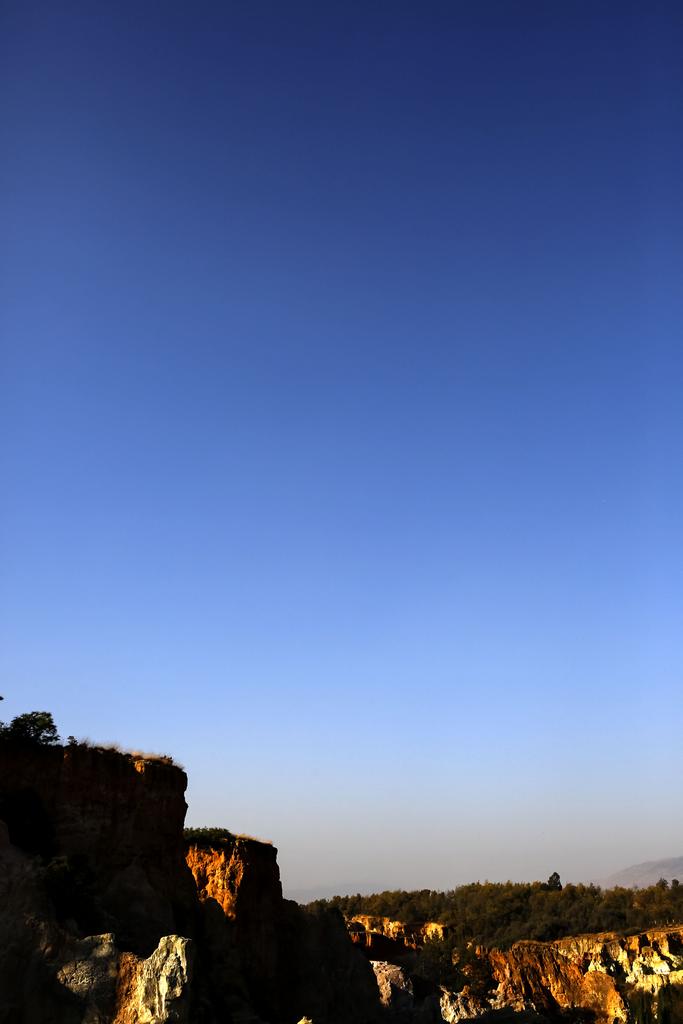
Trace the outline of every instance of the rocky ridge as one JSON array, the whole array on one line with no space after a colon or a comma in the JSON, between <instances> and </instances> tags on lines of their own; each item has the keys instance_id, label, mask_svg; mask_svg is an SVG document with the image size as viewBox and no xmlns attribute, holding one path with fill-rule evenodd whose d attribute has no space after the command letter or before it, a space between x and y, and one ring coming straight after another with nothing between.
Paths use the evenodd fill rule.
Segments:
<instances>
[{"instance_id":1,"label":"rocky ridge","mask_svg":"<svg viewBox=\"0 0 683 1024\"><path fill-rule=\"evenodd\" d=\"M207 847L187 846L183 836L186 775L169 762L83 746L2 745L0 754L0 1024L257 1024L294 1024L307 1014L318 1024L374 1023L381 1010L372 968L350 941L341 916L334 911L311 914L283 899L275 847L236 836Z\"/></svg>"},{"instance_id":2,"label":"rocky ridge","mask_svg":"<svg viewBox=\"0 0 683 1024\"><path fill-rule=\"evenodd\" d=\"M173 766L82 747L25 749L1 748L0 759L0 1023L7 1024L136 1024L190 1019L192 957L191 930L195 898L192 878L185 864L182 837L186 777Z\"/></svg>"},{"instance_id":3,"label":"rocky ridge","mask_svg":"<svg viewBox=\"0 0 683 1024\"><path fill-rule=\"evenodd\" d=\"M464 973L472 975L472 984L466 984L457 993L440 986L420 995L410 963L398 957L396 962L372 960L383 1004L397 1023L424 1024L442 1020L448 1022L513 1019L517 1021L584 1021L598 1024L679 1024L683 1021L683 926L649 930L637 935L625 936L614 933L573 937L552 942L518 942L507 951L478 949L474 967L464 967Z\"/></svg>"},{"instance_id":4,"label":"rocky ridge","mask_svg":"<svg viewBox=\"0 0 683 1024\"><path fill-rule=\"evenodd\" d=\"M507 951L481 949L461 971L468 979L459 992L429 984L412 973L422 944L448 936L441 924L414 925L361 915L345 924L339 913L328 909L309 911L283 898L275 847L227 832L223 838L187 844L183 839L186 775L167 761L82 746L0 748L0 1024L295 1024L304 1018L317 1024L437 1024L441 1021L589 1021L593 1024L675 1024L683 1023L683 927L656 929L627 937L608 933L549 942L520 942Z\"/></svg>"}]
</instances>

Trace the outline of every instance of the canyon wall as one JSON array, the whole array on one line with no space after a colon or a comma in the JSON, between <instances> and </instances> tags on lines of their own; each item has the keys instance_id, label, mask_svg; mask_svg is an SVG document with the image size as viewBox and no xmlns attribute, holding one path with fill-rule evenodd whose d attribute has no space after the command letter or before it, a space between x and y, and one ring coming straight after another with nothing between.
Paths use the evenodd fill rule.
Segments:
<instances>
[{"instance_id":1,"label":"canyon wall","mask_svg":"<svg viewBox=\"0 0 683 1024\"><path fill-rule=\"evenodd\" d=\"M486 954L496 988L491 1001L492 1008L532 1009L549 1014L568 1008L586 1011L597 1024L658 1021L662 1024L683 1021L683 927L648 930L641 934L627 937L612 933L574 937L548 943L519 942L506 952L492 951Z\"/></svg>"},{"instance_id":2,"label":"canyon wall","mask_svg":"<svg viewBox=\"0 0 683 1024\"><path fill-rule=\"evenodd\" d=\"M78 745L63 747L2 745L0 754L0 1024L257 1024L296 1024L305 1014L319 1024L373 1024L381 1010L372 968L349 939L341 916L330 911L312 915L283 899L274 846L235 836L210 847L186 846L183 835L186 778L183 771L169 762Z\"/></svg>"},{"instance_id":3,"label":"canyon wall","mask_svg":"<svg viewBox=\"0 0 683 1024\"><path fill-rule=\"evenodd\" d=\"M189 1022L191 1009L192 944L196 899L192 876L185 863L182 834L186 774L171 764L81 746L57 747L1 745L0 757L0 1024L163 1024L167 1021Z\"/></svg>"},{"instance_id":4,"label":"canyon wall","mask_svg":"<svg viewBox=\"0 0 683 1024\"><path fill-rule=\"evenodd\" d=\"M377 987L370 965L349 940L342 916L334 911L311 913L283 898L275 847L247 837L232 836L206 845L190 845L187 856L203 911L206 947L219 957L211 976L225 1006L234 1010L236 996L246 1000L264 1020L297 1021L303 1017L335 1024L376 1021L380 1011ZM219 952L234 948L243 987L238 993L232 980L226 985L225 963Z\"/></svg>"},{"instance_id":5,"label":"canyon wall","mask_svg":"<svg viewBox=\"0 0 683 1024\"><path fill-rule=\"evenodd\" d=\"M319 1024L437 1024L441 1021L588 1022L595 1024L683 1024L683 927L654 929L635 936L588 935L546 943L522 941L506 951L477 949L459 971L464 982L458 992L424 981L415 970L420 948L429 940L448 938L447 930L435 923L413 925L361 915L345 923L340 914L327 908L312 913L283 898L275 847L226 832L222 838L186 844L183 837L186 774L167 761L84 747L12 747L2 744L0 758L0 1024L296 1024L304 1017Z\"/></svg>"},{"instance_id":6,"label":"canyon wall","mask_svg":"<svg viewBox=\"0 0 683 1024\"><path fill-rule=\"evenodd\" d=\"M593 1024L683 1024L683 926L649 930L637 935L625 936L613 933L572 937L551 942L518 942L508 951L477 949L475 958L462 968L465 982L459 992L435 985L429 991L414 970L416 964L404 955L409 949L395 923L387 919L353 918L347 923L352 935L360 923L377 927L377 945L368 934L363 947L373 963L383 1004L393 1021L414 1024L444 1020L448 1022L495 1020L589 1022ZM389 939L401 943L393 960L373 956L373 950ZM428 934L428 927L415 925L407 929L408 940Z\"/></svg>"},{"instance_id":7,"label":"canyon wall","mask_svg":"<svg viewBox=\"0 0 683 1024\"><path fill-rule=\"evenodd\" d=\"M401 965L413 963L416 959L414 954L428 941L441 940L447 937L449 930L445 925L437 922L406 923L374 915L355 915L347 919L347 926L352 942L362 950L368 958L374 961L385 961Z\"/></svg>"},{"instance_id":8,"label":"canyon wall","mask_svg":"<svg viewBox=\"0 0 683 1024\"><path fill-rule=\"evenodd\" d=\"M186 809L184 795L187 783L186 773L172 764L84 746L54 747L9 747L0 746L0 817L6 824L11 844L27 853L37 855L50 867L46 880L54 895L58 917L73 918L83 931L115 932L123 948L148 956L163 935L190 932L195 898L193 880L185 864L182 828Z\"/></svg>"}]
</instances>

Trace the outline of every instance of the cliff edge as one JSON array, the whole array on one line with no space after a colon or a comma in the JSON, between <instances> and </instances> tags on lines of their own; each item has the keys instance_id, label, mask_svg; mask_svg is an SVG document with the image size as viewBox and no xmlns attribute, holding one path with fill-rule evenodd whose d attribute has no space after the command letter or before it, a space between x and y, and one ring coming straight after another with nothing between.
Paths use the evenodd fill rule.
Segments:
<instances>
[{"instance_id":1,"label":"cliff edge","mask_svg":"<svg viewBox=\"0 0 683 1024\"><path fill-rule=\"evenodd\" d=\"M350 941L341 916L329 911L316 916L283 899L274 846L231 835L213 845L188 845L184 836L186 773L168 761L79 745L1 744L0 759L0 1024L258 1024L296 1024L305 1015L319 1024L373 1024L381 1009L371 966Z\"/></svg>"}]
</instances>

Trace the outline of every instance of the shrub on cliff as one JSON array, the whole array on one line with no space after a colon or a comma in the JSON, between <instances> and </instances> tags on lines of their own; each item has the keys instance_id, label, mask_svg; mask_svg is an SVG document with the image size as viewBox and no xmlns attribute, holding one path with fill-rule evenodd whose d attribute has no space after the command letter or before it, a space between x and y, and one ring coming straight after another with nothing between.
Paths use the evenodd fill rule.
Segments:
<instances>
[{"instance_id":1,"label":"shrub on cliff","mask_svg":"<svg viewBox=\"0 0 683 1024\"><path fill-rule=\"evenodd\" d=\"M16 716L9 724L0 723L0 742L19 745L29 745L50 746L58 744L60 740L53 718L52 714L46 711L33 711Z\"/></svg>"},{"instance_id":2,"label":"shrub on cliff","mask_svg":"<svg viewBox=\"0 0 683 1024\"><path fill-rule=\"evenodd\" d=\"M419 953L415 971L418 976L433 984L446 986L455 991L459 991L470 979L462 972L460 959L454 939L450 937L429 939L425 942Z\"/></svg>"},{"instance_id":3,"label":"shrub on cliff","mask_svg":"<svg viewBox=\"0 0 683 1024\"><path fill-rule=\"evenodd\" d=\"M235 834L226 829L218 827L188 827L184 829L184 838L187 845L192 845L202 847L210 847L215 845L219 845L229 840L235 840Z\"/></svg>"}]
</instances>

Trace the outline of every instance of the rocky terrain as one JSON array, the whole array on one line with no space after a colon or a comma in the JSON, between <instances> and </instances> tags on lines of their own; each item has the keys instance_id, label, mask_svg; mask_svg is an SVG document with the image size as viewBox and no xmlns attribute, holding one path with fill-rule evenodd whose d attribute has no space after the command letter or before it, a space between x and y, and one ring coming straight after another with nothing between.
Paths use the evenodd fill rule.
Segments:
<instances>
[{"instance_id":1,"label":"rocky terrain","mask_svg":"<svg viewBox=\"0 0 683 1024\"><path fill-rule=\"evenodd\" d=\"M293 1024L306 1016L322 1024L352 1020L369 1024L379 1018L380 1004L372 967L350 941L340 914L309 914L282 898L275 847L236 837L209 848L187 847L183 838L185 773L171 763L81 746L1 747L0 753L0 1024L225 1024L260 1020Z\"/></svg>"},{"instance_id":2,"label":"rocky terrain","mask_svg":"<svg viewBox=\"0 0 683 1024\"><path fill-rule=\"evenodd\" d=\"M574 937L551 942L518 942L508 951L478 949L474 960L462 968L466 981L458 992L437 985L425 993L410 956L416 936L430 934L430 925L408 929L405 936L396 927L397 923L381 919L367 919L378 927L378 945L390 938L394 943L392 960L374 959L372 935L360 944L371 958L383 1004L398 1022L413 1022L495 1020L592 1022L596 1024L680 1024L683 1020L683 927L656 929L628 937L612 933ZM348 921L352 934L357 934L358 921Z\"/></svg>"},{"instance_id":3,"label":"rocky terrain","mask_svg":"<svg viewBox=\"0 0 683 1024\"><path fill-rule=\"evenodd\" d=\"M226 1014L241 1015L247 1006L264 1021L297 1021L304 1016L317 1022L373 1021L379 1017L380 1007L375 979L367 961L351 944L341 915L332 912L310 913L283 898L275 847L250 838L231 836L208 845L189 845L186 859L194 879L199 902L202 945L210 971L214 1001Z\"/></svg>"},{"instance_id":4,"label":"rocky terrain","mask_svg":"<svg viewBox=\"0 0 683 1024\"><path fill-rule=\"evenodd\" d=\"M191 939L196 898L192 878L185 865L182 832L186 778L179 768L85 747L1 747L0 752L0 958L0 1020L5 1024L57 1024L181 1020L190 1010L193 951Z\"/></svg>"},{"instance_id":5,"label":"rocky terrain","mask_svg":"<svg viewBox=\"0 0 683 1024\"><path fill-rule=\"evenodd\" d=\"M421 977L414 969L424 944L447 940L448 930L436 923L413 925L360 914L346 922L338 911L327 908L307 910L283 898L275 847L227 832L187 843L183 835L186 775L171 762L75 744L68 746L5 745L0 747L0 1024L296 1024L304 1019L320 1024L432 1024L442 1021L583 1021L597 1024L681 1024L683 1020L683 928L656 929L627 937L613 933L548 942L519 942L507 951L478 949L456 971L462 983L451 990Z\"/></svg>"}]
</instances>

